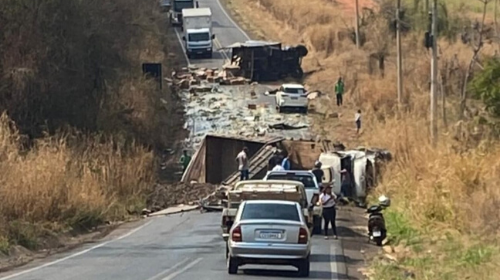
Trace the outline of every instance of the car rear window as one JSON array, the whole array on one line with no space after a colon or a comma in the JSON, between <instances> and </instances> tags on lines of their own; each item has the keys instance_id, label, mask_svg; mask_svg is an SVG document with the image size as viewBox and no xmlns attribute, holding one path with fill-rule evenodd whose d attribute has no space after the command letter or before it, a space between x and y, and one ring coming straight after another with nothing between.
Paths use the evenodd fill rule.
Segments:
<instances>
[{"instance_id":1,"label":"car rear window","mask_svg":"<svg viewBox=\"0 0 500 280\"><path fill-rule=\"evenodd\" d=\"M286 93L297 94L304 94L304 89L302 88L284 88L284 92Z\"/></svg>"},{"instance_id":2,"label":"car rear window","mask_svg":"<svg viewBox=\"0 0 500 280\"><path fill-rule=\"evenodd\" d=\"M255 219L274 220L279 220L300 221L299 213L295 205L285 204L274 204L268 203L264 204L258 203L260 204L246 204L243 209L241 220Z\"/></svg>"},{"instance_id":3,"label":"car rear window","mask_svg":"<svg viewBox=\"0 0 500 280\"><path fill-rule=\"evenodd\" d=\"M297 181L302 183L306 189L309 188L317 188L317 187L314 181L313 176L302 176L294 174L270 174L265 178L268 180L286 180Z\"/></svg>"}]
</instances>

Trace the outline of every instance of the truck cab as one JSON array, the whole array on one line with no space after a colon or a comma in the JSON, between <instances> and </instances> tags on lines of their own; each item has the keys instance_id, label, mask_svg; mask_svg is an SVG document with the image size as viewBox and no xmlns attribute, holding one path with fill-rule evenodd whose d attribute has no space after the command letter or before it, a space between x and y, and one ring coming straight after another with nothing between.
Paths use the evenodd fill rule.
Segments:
<instances>
[{"instance_id":1,"label":"truck cab","mask_svg":"<svg viewBox=\"0 0 500 280\"><path fill-rule=\"evenodd\" d=\"M198 2L194 0L170 0L163 4L161 5L164 6L168 5L167 2L169 2L170 8L170 23L174 26L182 26L182 10L184 9L188 9L197 8L198 6Z\"/></svg>"},{"instance_id":2,"label":"truck cab","mask_svg":"<svg viewBox=\"0 0 500 280\"><path fill-rule=\"evenodd\" d=\"M213 49L213 41L216 37L212 32L212 14L210 8L197 8L193 9L182 9L183 38L185 50L188 58L192 58L193 56L198 55L210 58L212 57Z\"/></svg>"}]
</instances>

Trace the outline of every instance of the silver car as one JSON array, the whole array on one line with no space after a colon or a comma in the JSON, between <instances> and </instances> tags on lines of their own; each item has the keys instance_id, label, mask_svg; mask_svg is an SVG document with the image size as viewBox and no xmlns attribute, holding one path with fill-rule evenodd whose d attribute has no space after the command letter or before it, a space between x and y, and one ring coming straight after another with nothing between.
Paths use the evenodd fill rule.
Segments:
<instances>
[{"instance_id":1,"label":"silver car","mask_svg":"<svg viewBox=\"0 0 500 280\"><path fill-rule=\"evenodd\" d=\"M234 223L230 229L227 247L228 254L227 259L228 274L237 274L238 267L247 264L280 265L291 265L297 267L300 276L305 277L309 277L310 263L309 259L311 251L310 234L306 221L299 203L290 201L268 200L255 200L251 201L245 201L239 206Z\"/></svg>"}]
</instances>

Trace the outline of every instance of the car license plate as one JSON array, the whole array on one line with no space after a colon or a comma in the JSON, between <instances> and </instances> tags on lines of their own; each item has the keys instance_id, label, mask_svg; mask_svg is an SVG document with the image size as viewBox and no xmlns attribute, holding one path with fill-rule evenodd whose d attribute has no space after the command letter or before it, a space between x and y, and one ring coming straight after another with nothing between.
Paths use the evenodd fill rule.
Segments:
<instances>
[{"instance_id":1,"label":"car license plate","mask_svg":"<svg viewBox=\"0 0 500 280\"><path fill-rule=\"evenodd\" d=\"M282 237L282 233L278 232L261 232L259 236L262 239L281 239Z\"/></svg>"},{"instance_id":2,"label":"car license plate","mask_svg":"<svg viewBox=\"0 0 500 280\"><path fill-rule=\"evenodd\" d=\"M380 237L381 236L381 232L379 231L374 231L373 233L373 237Z\"/></svg>"},{"instance_id":3,"label":"car license plate","mask_svg":"<svg viewBox=\"0 0 500 280\"><path fill-rule=\"evenodd\" d=\"M298 100L298 97L291 97L292 100Z\"/></svg>"}]
</instances>

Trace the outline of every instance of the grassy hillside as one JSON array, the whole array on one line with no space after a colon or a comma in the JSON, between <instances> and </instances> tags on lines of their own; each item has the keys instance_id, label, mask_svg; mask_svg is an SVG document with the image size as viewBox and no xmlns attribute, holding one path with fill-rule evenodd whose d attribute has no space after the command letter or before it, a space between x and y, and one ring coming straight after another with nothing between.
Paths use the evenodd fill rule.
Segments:
<instances>
[{"instance_id":1,"label":"grassy hillside","mask_svg":"<svg viewBox=\"0 0 500 280\"><path fill-rule=\"evenodd\" d=\"M358 51L353 40L353 10L351 1L302 0L230 0L228 4L241 22L257 36L292 44L303 43L311 50L303 63L307 75L305 84L328 93L330 102L316 103L315 125L318 132L329 138L340 140L349 146L362 145L389 148L395 155L395 160L384 170L383 181L376 191L392 196L394 203L387 216L392 243L396 248L391 260L385 257L374 261L371 272L373 279L407 279L405 275L415 275L415 279L490 279L500 278L496 268L500 264L498 243L500 220L497 215L500 198L499 184L500 150L496 118L486 110L481 100L475 98L470 88L464 112L460 104L463 81L473 54L473 45L461 42L461 35L478 38L478 31L471 27L476 20L481 24L482 8L480 1L440 1L440 87L445 94L439 97L439 141L435 148L429 143L429 117L430 53L422 46L423 34L427 25L427 14L423 9L424 1L405 1L405 32L403 37L404 71L403 111L397 113L396 42L390 22L394 17L395 1L377 1L380 5L363 1L359 2L374 9L362 9L361 36L365 43ZM494 35L494 1L487 9L484 33L484 45L479 56L479 65L473 64L472 78L481 73L481 68L500 46ZM333 85L339 74L346 78L346 105L340 109L334 104ZM354 113L358 108L363 111L363 130L360 136L355 134Z\"/></svg>"},{"instance_id":2,"label":"grassy hillside","mask_svg":"<svg viewBox=\"0 0 500 280\"><path fill-rule=\"evenodd\" d=\"M157 90L156 85L142 77L141 62L161 62L168 66L167 54L169 50L165 35L166 25L157 3L144 0L2 0L0 7L0 112L4 112L0 121L0 251L7 252L11 244L19 244L32 249L43 247L39 238L72 229L88 229L104 221L121 219L127 215L141 210L145 203L145 197L155 180L153 149L171 145L175 137L177 122L165 123L160 120L172 120L171 115L176 114L175 105L169 98L170 94ZM167 106L157 100L165 98Z\"/></svg>"}]
</instances>

